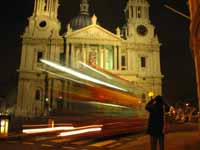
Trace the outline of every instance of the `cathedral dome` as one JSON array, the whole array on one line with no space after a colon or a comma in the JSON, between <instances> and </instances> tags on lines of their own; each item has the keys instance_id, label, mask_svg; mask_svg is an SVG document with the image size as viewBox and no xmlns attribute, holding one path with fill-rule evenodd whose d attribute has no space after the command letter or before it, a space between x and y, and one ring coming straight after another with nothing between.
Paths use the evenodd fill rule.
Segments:
<instances>
[{"instance_id":1,"label":"cathedral dome","mask_svg":"<svg viewBox=\"0 0 200 150\"><path fill-rule=\"evenodd\" d=\"M92 24L92 22L91 18L89 14L89 7L88 0L82 0L80 6L80 14L72 19L70 22L70 26L72 29L73 30L81 29L82 28L88 26Z\"/></svg>"},{"instance_id":2,"label":"cathedral dome","mask_svg":"<svg viewBox=\"0 0 200 150\"><path fill-rule=\"evenodd\" d=\"M92 21L90 16L86 14L81 14L73 18L70 22L70 26L72 29L73 30L77 30L90 25L92 24Z\"/></svg>"}]
</instances>

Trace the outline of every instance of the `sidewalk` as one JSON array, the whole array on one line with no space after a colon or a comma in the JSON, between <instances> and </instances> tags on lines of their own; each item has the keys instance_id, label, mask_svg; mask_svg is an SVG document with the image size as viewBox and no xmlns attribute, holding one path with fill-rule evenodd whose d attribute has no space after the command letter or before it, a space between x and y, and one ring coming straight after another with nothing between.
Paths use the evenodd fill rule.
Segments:
<instances>
[{"instance_id":1,"label":"sidewalk","mask_svg":"<svg viewBox=\"0 0 200 150\"><path fill-rule=\"evenodd\" d=\"M182 132L170 133L165 136L165 150L200 150L200 133L192 131L190 132ZM131 149L138 150L150 150L150 140L148 135L147 135L139 137L136 141L134 141L127 147L126 145L120 148L119 150L123 150L133 148Z\"/></svg>"}]
</instances>

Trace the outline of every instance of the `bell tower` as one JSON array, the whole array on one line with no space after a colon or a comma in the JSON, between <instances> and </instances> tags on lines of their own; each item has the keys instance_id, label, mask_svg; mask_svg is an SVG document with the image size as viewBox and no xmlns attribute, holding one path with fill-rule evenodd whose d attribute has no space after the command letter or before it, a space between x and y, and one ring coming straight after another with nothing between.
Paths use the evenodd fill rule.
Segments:
<instances>
[{"instance_id":1,"label":"bell tower","mask_svg":"<svg viewBox=\"0 0 200 150\"><path fill-rule=\"evenodd\" d=\"M38 16L42 15L47 16L52 19L56 19L57 17L57 16L58 0L36 0L35 2L33 16Z\"/></svg>"},{"instance_id":2,"label":"bell tower","mask_svg":"<svg viewBox=\"0 0 200 150\"><path fill-rule=\"evenodd\" d=\"M143 23L147 22L147 23L151 22L149 20L149 5L147 1L145 0L129 0L127 4L127 6L125 10L126 16L128 20L128 22L132 22L133 23L137 21L143 22Z\"/></svg>"},{"instance_id":3,"label":"bell tower","mask_svg":"<svg viewBox=\"0 0 200 150\"><path fill-rule=\"evenodd\" d=\"M144 87L147 92L152 92L156 95L162 95L162 80L163 76L161 72L160 59L160 48L161 44L160 44L156 33L155 32L155 27L151 23L149 15L149 8L150 6L147 0L128 0L125 10L126 21L127 21L122 31L122 36L126 39L127 43L129 43L127 51L128 54L126 54L129 70L128 74L130 75L130 79L135 82L142 87Z\"/></svg>"},{"instance_id":4,"label":"bell tower","mask_svg":"<svg viewBox=\"0 0 200 150\"><path fill-rule=\"evenodd\" d=\"M133 40L133 38L135 42L148 42L154 35L154 26L152 25L151 24L149 17L149 8L150 6L147 0L129 0L125 9L125 13L127 21L127 29L126 34L127 32L126 38L129 39Z\"/></svg>"},{"instance_id":5,"label":"bell tower","mask_svg":"<svg viewBox=\"0 0 200 150\"><path fill-rule=\"evenodd\" d=\"M26 28L24 36L38 37L45 38L45 37L47 38L50 36L58 37L61 27L60 23L57 18L58 16L58 9L59 3L58 5L58 0L35 0L34 10L32 15L29 19L29 26Z\"/></svg>"},{"instance_id":6,"label":"bell tower","mask_svg":"<svg viewBox=\"0 0 200 150\"><path fill-rule=\"evenodd\" d=\"M34 116L43 115L48 111L45 105L50 96L50 84L51 86L54 78L39 69L44 65L40 61L41 57L42 58L54 61L60 61L60 57L64 52L63 39L59 34L61 26L59 20L57 19L58 15L58 0L35 0L34 10L32 16L28 19L29 23L26 28L24 33L22 36L22 49L20 66L18 70L19 74L18 85L18 94L17 101L16 116L30 116L28 117Z\"/></svg>"}]
</instances>

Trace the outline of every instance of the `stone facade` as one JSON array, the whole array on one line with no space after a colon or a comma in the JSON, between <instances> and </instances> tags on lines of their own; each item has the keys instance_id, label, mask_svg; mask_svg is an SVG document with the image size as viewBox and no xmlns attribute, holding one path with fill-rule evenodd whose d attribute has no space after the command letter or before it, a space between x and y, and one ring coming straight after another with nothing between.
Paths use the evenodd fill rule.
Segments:
<instances>
[{"instance_id":1,"label":"stone facade","mask_svg":"<svg viewBox=\"0 0 200 150\"><path fill-rule=\"evenodd\" d=\"M75 20L71 26L70 22L67 26L67 31L65 35L61 37L60 33L61 27L58 18L58 0L35 0L35 5L33 14L29 19L29 23L22 37L22 49L21 62L19 70L19 80L16 116L32 116L45 114L45 103L49 102L51 107L56 107L54 100L62 96L62 93L52 93L52 89L61 89L57 91L67 90L69 87L67 82L43 71L37 68L42 65L39 60L41 58L47 59L74 68L78 68L81 66L76 62L80 61L90 65L95 65L109 71L114 74L122 78L127 80L136 87L141 87L146 91L141 95L136 96L146 99L148 98L147 93L152 90L157 95L162 95L162 76L160 68L160 44L154 30L156 28L150 23L149 14L149 3L145 0L129 0L125 9L127 20L127 22L122 29L116 28L116 34L109 31L98 25L96 16L91 17L91 23L87 20L83 26L84 20ZM89 6L87 0L82 0L80 7L81 15L80 19L87 18L82 15L89 15L88 10ZM74 30L73 25L78 21L78 25Z\"/></svg>"}]
</instances>

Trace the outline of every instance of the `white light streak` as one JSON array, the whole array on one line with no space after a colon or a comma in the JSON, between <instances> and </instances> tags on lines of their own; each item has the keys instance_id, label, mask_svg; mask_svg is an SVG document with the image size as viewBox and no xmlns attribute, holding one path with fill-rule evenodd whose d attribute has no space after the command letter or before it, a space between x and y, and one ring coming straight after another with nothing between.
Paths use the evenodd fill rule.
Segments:
<instances>
[{"instance_id":1,"label":"white light streak","mask_svg":"<svg viewBox=\"0 0 200 150\"><path fill-rule=\"evenodd\" d=\"M86 133L93 132L101 131L103 129L99 128L91 128L89 129L85 129L73 131L65 132L60 133L58 136L62 136L60 137L64 136L68 136L80 134Z\"/></svg>"},{"instance_id":2,"label":"white light streak","mask_svg":"<svg viewBox=\"0 0 200 150\"><path fill-rule=\"evenodd\" d=\"M44 71L48 73L56 76L64 79L70 80L77 83L89 86L93 87L95 87L90 84L86 83L73 79L72 78L61 75L60 75L56 73L54 73L50 71L40 68L39 69L39 70Z\"/></svg>"},{"instance_id":3,"label":"white light streak","mask_svg":"<svg viewBox=\"0 0 200 150\"><path fill-rule=\"evenodd\" d=\"M49 132L59 131L68 130L72 130L75 128L72 126L67 126L65 127L61 127L47 128L43 128L29 129L24 129L22 132L26 134L42 133Z\"/></svg>"},{"instance_id":4,"label":"white light streak","mask_svg":"<svg viewBox=\"0 0 200 150\"><path fill-rule=\"evenodd\" d=\"M54 68L67 73L82 79L96 83L102 85L112 88L123 91L128 92L127 90L113 85L100 80L94 78L89 76L76 71L66 67L60 65L46 60L42 59L40 61Z\"/></svg>"},{"instance_id":5,"label":"white light streak","mask_svg":"<svg viewBox=\"0 0 200 150\"><path fill-rule=\"evenodd\" d=\"M165 5L163 6L174 12L190 20L190 17L179 11L178 11L175 9L167 5Z\"/></svg>"},{"instance_id":6,"label":"white light streak","mask_svg":"<svg viewBox=\"0 0 200 150\"><path fill-rule=\"evenodd\" d=\"M88 102L88 103L101 105L114 107L121 108L128 108L128 107L115 104L104 103L98 102Z\"/></svg>"},{"instance_id":7,"label":"white light streak","mask_svg":"<svg viewBox=\"0 0 200 150\"><path fill-rule=\"evenodd\" d=\"M102 72L101 72L98 70L80 61L79 62L79 63L93 71L104 76L109 79L112 79L110 76Z\"/></svg>"}]
</instances>

